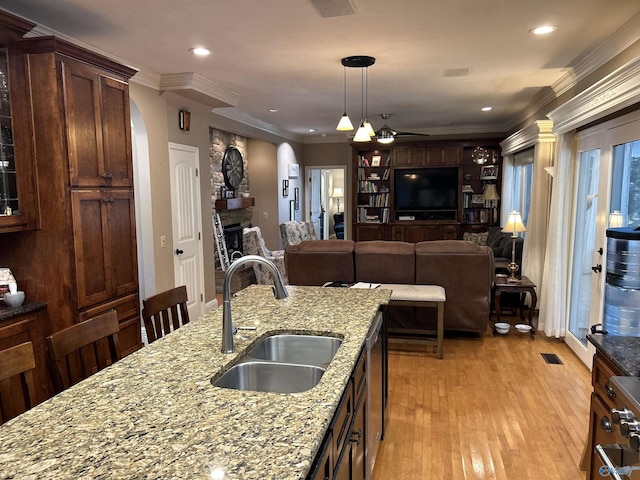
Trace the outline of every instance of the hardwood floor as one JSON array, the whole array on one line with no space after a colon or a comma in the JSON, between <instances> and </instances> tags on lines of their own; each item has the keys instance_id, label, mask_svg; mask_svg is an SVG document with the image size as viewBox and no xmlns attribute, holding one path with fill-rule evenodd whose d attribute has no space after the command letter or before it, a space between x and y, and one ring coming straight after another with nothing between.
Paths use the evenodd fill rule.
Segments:
<instances>
[{"instance_id":1,"label":"hardwood floor","mask_svg":"<svg viewBox=\"0 0 640 480\"><path fill-rule=\"evenodd\" d=\"M445 337L444 359L437 360L431 346L390 342L389 363L389 402L387 410L387 433L378 453L373 480L482 479L531 479L560 480L585 479L585 473L578 468L588 430L591 373L561 341L547 338L540 332L532 342L527 334L520 334L512 328L508 335L494 337L489 333L481 337ZM564 364L547 364L540 353L555 353Z\"/></svg>"}]
</instances>

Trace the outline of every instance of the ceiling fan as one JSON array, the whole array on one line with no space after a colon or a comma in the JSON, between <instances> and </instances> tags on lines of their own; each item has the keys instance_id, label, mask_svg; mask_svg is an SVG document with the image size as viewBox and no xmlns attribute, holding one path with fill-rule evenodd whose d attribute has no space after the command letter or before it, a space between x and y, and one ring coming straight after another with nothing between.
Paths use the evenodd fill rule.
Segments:
<instances>
[{"instance_id":1,"label":"ceiling fan","mask_svg":"<svg viewBox=\"0 0 640 480\"><path fill-rule=\"evenodd\" d=\"M394 141L395 137L404 136L429 136L426 134L407 132L399 132L394 130L388 125L388 121L391 115L388 113L384 113L380 115L383 118L384 122L383 126L379 130L375 132L377 141L380 143L386 144L390 143Z\"/></svg>"}]
</instances>

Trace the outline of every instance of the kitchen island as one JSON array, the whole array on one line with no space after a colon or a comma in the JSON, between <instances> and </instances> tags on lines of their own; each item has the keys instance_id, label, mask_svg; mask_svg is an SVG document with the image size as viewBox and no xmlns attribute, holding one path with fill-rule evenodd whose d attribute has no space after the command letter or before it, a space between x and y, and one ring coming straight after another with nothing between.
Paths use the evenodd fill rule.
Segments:
<instances>
[{"instance_id":1,"label":"kitchen island","mask_svg":"<svg viewBox=\"0 0 640 480\"><path fill-rule=\"evenodd\" d=\"M388 303L391 291L323 288L319 287L288 287L290 298L275 300L269 286L252 286L240 292L232 302L234 326L257 326L256 332L240 332L235 338L236 353L225 355L220 352L222 333L222 309L207 314L74 386L0 427L0 478L102 478L279 479L305 479L357 361L373 319L381 304ZM209 379L234 364L257 340L274 333L310 333L336 336L344 340L317 386L305 392L284 394L243 391L213 387Z\"/></svg>"}]
</instances>

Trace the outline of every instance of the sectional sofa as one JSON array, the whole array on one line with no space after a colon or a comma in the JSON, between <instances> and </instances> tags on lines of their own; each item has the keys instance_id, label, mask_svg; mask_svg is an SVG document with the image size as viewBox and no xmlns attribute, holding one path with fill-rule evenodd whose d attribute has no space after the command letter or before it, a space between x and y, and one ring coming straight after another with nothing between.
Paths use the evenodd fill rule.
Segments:
<instances>
[{"instance_id":1,"label":"sectional sofa","mask_svg":"<svg viewBox=\"0 0 640 480\"><path fill-rule=\"evenodd\" d=\"M388 241L314 240L288 246L285 250L285 263L290 285L319 285L336 281L348 283L361 282L438 285L445 287L447 299L444 312L444 330L464 331L481 333L486 331L489 319L494 268L493 250L486 246L480 246L472 242L459 240L426 241L415 244L406 242ZM387 311L388 325L391 330L405 330L431 328L435 327L435 318L430 309L420 309L390 306Z\"/></svg>"}]
</instances>

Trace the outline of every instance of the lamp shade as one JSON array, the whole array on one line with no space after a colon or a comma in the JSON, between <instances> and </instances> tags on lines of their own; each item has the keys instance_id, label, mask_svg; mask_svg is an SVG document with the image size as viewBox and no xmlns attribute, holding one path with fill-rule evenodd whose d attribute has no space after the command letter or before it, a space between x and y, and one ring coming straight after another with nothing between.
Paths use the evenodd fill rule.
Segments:
<instances>
[{"instance_id":1,"label":"lamp shade","mask_svg":"<svg viewBox=\"0 0 640 480\"><path fill-rule=\"evenodd\" d=\"M616 211L611 212L609 216L609 227L612 228L618 228L623 226L623 217L620 211L614 210Z\"/></svg>"},{"instance_id":2,"label":"lamp shade","mask_svg":"<svg viewBox=\"0 0 640 480\"><path fill-rule=\"evenodd\" d=\"M335 187L332 192L331 196L332 198L336 198L343 197L344 196L343 191L344 190L340 187Z\"/></svg>"},{"instance_id":3,"label":"lamp shade","mask_svg":"<svg viewBox=\"0 0 640 480\"><path fill-rule=\"evenodd\" d=\"M367 142L371 141L371 137L370 137L364 124L364 123L360 125L360 126L356 132L356 133L353 139L354 142Z\"/></svg>"},{"instance_id":4,"label":"lamp shade","mask_svg":"<svg viewBox=\"0 0 640 480\"><path fill-rule=\"evenodd\" d=\"M337 126L336 130L341 131L349 131L354 130L354 128L351 121L346 112L345 112L341 118Z\"/></svg>"},{"instance_id":5,"label":"lamp shade","mask_svg":"<svg viewBox=\"0 0 640 480\"><path fill-rule=\"evenodd\" d=\"M482 197L483 200L499 200L500 198L497 192L495 184L488 184L483 192Z\"/></svg>"},{"instance_id":6,"label":"lamp shade","mask_svg":"<svg viewBox=\"0 0 640 480\"><path fill-rule=\"evenodd\" d=\"M509 213L507 221L504 227L503 226L502 232L509 233L518 233L527 231L523 224L520 212L513 211Z\"/></svg>"}]
</instances>

